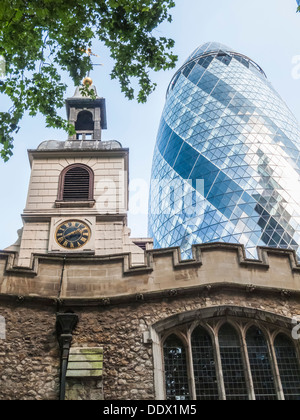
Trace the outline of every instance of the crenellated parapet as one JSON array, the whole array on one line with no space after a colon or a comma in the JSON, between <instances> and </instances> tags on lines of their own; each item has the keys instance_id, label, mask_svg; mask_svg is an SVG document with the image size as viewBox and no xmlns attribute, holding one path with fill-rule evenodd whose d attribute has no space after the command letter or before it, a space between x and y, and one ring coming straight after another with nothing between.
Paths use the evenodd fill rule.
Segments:
<instances>
[{"instance_id":1,"label":"crenellated parapet","mask_svg":"<svg viewBox=\"0 0 300 420\"><path fill-rule=\"evenodd\" d=\"M144 257L144 265L133 265L130 252L106 256L88 256L83 254L71 255L57 255L37 254L33 256L30 267L26 268L15 265L17 261L16 253L4 251L0 253L0 295L4 295L56 299L88 300L100 303L106 299L117 301L128 300L142 301L149 298L174 297L180 294L187 294L199 291L208 293L212 288L220 287L241 289L250 294L262 289L279 293L282 298L287 298L292 294L300 295L300 267L294 251L271 248L258 248L259 259L247 259L243 245L217 243L193 246L193 259L182 261L179 247L146 251Z\"/></svg>"}]
</instances>

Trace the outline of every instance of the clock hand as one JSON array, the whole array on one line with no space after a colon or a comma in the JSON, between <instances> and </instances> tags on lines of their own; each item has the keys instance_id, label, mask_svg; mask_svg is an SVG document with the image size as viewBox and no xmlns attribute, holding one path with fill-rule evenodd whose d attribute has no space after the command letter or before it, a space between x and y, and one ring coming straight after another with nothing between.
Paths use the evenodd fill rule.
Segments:
<instances>
[{"instance_id":1,"label":"clock hand","mask_svg":"<svg viewBox=\"0 0 300 420\"><path fill-rule=\"evenodd\" d=\"M80 233L82 233L82 229L78 229L65 235L64 236L65 238L69 236L73 235L79 232Z\"/></svg>"}]
</instances>

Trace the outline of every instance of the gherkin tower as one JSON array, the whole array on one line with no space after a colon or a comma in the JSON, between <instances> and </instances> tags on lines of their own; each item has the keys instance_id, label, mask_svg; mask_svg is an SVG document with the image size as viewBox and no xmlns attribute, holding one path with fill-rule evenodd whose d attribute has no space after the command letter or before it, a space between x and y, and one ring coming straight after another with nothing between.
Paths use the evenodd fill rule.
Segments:
<instances>
[{"instance_id":1,"label":"gherkin tower","mask_svg":"<svg viewBox=\"0 0 300 420\"><path fill-rule=\"evenodd\" d=\"M191 245L212 242L240 243L244 245L248 257L257 258L257 246L277 247L295 250L300 256L300 128L298 122L282 99L269 82L262 68L251 59L219 43L211 42L198 47L175 74L169 86L158 132L153 158L149 206L149 235L153 237L155 248L180 246L183 258L191 258Z\"/></svg>"}]
</instances>

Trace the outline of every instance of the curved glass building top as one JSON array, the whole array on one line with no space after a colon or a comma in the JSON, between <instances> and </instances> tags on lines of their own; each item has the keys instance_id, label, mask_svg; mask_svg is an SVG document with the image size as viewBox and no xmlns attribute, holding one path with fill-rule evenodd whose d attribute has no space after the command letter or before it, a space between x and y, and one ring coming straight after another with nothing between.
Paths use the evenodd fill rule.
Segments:
<instances>
[{"instance_id":1,"label":"curved glass building top","mask_svg":"<svg viewBox=\"0 0 300 420\"><path fill-rule=\"evenodd\" d=\"M214 42L210 42L204 44L196 49L188 58L183 65L190 64L195 62L201 65L202 63L206 64L209 63L216 57L221 61L223 56L223 62L234 58L240 62L246 67L255 72L259 73L266 78L265 74L261 67L248 57L244 55L239 53L228 47L223 44ZM181 71L179 70L177 74Z\"/></svg>"},{"instance_id":2,"label":"curved glass building top","mask_svg":"<svg viewBox=\"0 0 300 420\"><path fill-rule=\"evenodd\" d=\"M153 237L155 247L181 246L183 257L190 258L192 244L223 241L244 244L249 257L256 257L256 246L267 246L298 250L300 241L300 128L295 118L284 102L268 81L262 69L251 59L219 43L207 43L195 50L174 76L169 87L157 137L153 160L149 206L149 234Z\"/></svg>"},{"instance_id":3,"label":"curved glass building top","mask_svg":"<svg viewBox=\"0 0 300 420\"><path fill-rule=\"evenodd\" d=\"M199 46L199 47L195 49L185 62L185 64L193 59L201 57L201 56L209 53L221 51L234 52L234 50L230 48L223 44L216 42L209 42Z\"/></svg>"}]
</instances>

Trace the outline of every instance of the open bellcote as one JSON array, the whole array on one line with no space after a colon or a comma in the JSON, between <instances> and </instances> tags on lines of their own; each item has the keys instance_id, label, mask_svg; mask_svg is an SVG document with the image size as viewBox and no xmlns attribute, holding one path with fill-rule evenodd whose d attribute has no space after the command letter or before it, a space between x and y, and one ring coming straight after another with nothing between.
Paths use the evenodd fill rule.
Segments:
<instances>
[{"instance_id":1,"label":"open bellcote","mask_svg":"<svg viewBox=\"0 0 300 420\"><path fill-rule=\"evenodd\" d=\"M102 129L107 129L106 110L106 106L105 99L98 96L96 88L93 84L90 88L94 91L96 98L94 99L82 95L81 91L81 87L77 87L74 96L66 100L67 117L69 122L75 126L76 134L70 135L68 140L94 140L101 141L101 133Z\"/></svg>"}]
</instances>

